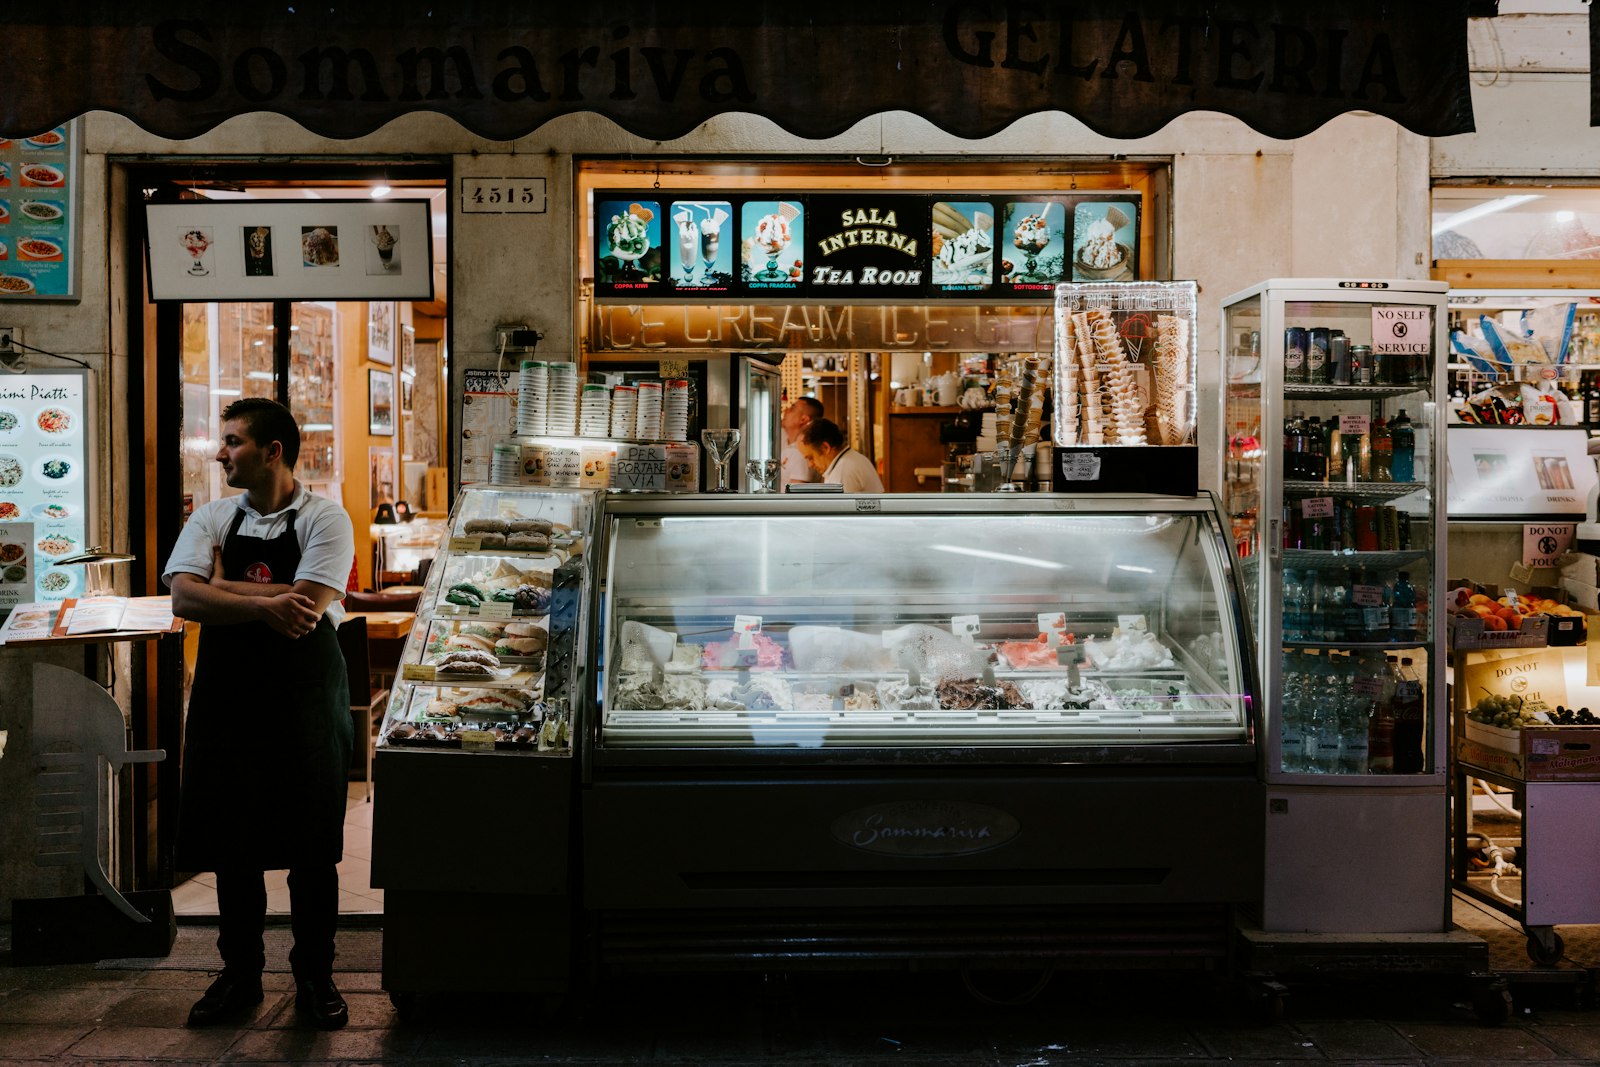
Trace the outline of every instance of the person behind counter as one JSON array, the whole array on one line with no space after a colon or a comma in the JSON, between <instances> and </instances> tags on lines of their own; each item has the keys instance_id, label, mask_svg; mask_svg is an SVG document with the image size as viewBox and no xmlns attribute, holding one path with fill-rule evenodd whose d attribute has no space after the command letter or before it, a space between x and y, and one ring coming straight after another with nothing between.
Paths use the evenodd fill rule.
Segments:
<instances>
[{"instance_id":1,"label":"person behind counter","mask_svg":"<svg viewBox=\"0 0 1600 1067\"><path fill-rule=\"evenodd\" d=\"M245 398L223 410L218 460L228 485L244 492L204 504L187 520L164 570L175 614L202 624L185 732L176 861L178 869L215 871L222 971L188 1015L190 1027L241 1020L263 999L265 870L287 869L293 938L290 962L297 985L296 1010L319 1028L334 1029L348 1022L347 1005L332 981L348 765L353 741L345 667L335 632L354 543L351 521L339 503L310 494L292 475L300 444L299 430L289 410L265 398Z\"/></svg>"},{"instance_id":2,"label":"person behind counter","mask_svg":"<svg viewBox=\"0 0 1600 1067\"><path fill-rule=\"evenodd\" d=\"M784 438L784 444L781 451L782 483L781 491L790 484L809 482L817 479L807 460L798 447L800 437L813 421L823 416L823 405L813 397L801 396L790 403L781 416L780 423Z\"/></svg>"},{"instance_id":3,"label":"person behind counter","mask_svg":"<svg viewBox=\"0 0 1600 1067\"><path fill-rule=\"evenodd\" d=\"M799 449L813 468L820 472L824 483L837 482L841 484L845 493L884 493L884 486L872 462L859 452L846 446L842 429L828 418L817 418L806 428L799 441Z\"/></svg>"}]
</instances>

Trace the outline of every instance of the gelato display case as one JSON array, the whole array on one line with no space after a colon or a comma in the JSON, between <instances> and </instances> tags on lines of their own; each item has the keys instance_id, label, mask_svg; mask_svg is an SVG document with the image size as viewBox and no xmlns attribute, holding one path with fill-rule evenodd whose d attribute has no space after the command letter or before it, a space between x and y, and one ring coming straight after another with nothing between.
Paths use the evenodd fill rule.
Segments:
<instances>
[{"instance_id":1,"label":"gelato display case","mask_svg":"<svg viewBox=\"0 0 1600 1067\"><path fill-rule=\"evenodd\" d=\"M592 915L597 970L616 973L682 964L740 967L1014 959L1019 938L1039 960L1081 955L1088 927L1096 958L1127 959L1149 951L1155 926L1204 961L1226 952L1230 911L1259 890L1261 813L1249 651L1225 526L1214 498L905 495L887 497L631 496L608 499L602 527L605 603L596 633L597 709L581 726L584 908Z\"/></svg>"},{"instance_id":2,"label":"gelato display case","mask_svg":"<svg viewBox=\"0 0 1600 1067\"><path fill-rule=\"evenodd\" d=\"M402 1008L416 993L462 991L560 991L569 979L573 930L570 863L574 719L592 688L588 667L587 620L594 591L589 559L601 497L594 491L507 487L463 488L448 518L448 536L429 573L379 732L374 762L373 886L385 889L384 986ZM536 916L488 939L465 938L445 914Z\"/></svg>"}]
</instances>

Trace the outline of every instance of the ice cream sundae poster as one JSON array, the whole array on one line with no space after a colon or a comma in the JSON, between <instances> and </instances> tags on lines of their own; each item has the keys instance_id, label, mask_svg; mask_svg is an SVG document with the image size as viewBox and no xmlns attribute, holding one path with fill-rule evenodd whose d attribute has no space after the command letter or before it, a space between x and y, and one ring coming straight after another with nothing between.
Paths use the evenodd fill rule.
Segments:
<instances>
[{"instance_id":1,"label":"ice cream sundae poster","mask_svg":"<svg viewBox=\"0 0 1600 1067\"><path fill-rule=\"evenodd\" d=\"M730 201L675 201L668 208L668 226L670 237L670 284L677 291L726 291L732 286L734 249L733 232L734 207Z\"/></svg>"},{"instance_id":2,"label":"ice cream sundae poster","mask_svg":"<svg viewBox=\"0 0 1600 1067\"><path fill-rule=\"evenodd\" d=\"M995 256L995 207L991 201L937 201L932 207L931 246L931 281L935 290L950 292L988 290L993 283Z\"/></svg>"},{"instance_id":3,"label":"ice cream sundae poster","mask_svg":"<svg viewBox=\"0 0 1600 1067\"><path fill-rule=\"evenodd\" d=\"M805 215L803 205L797 201L752 201L742 204L740 219L741 251L741 280L751 290L794 290L800 288L805 278Z\"/></svg>"},{"instance_id":4,"label":"ice cream sundae poster","mask_svg":"<svg viewBox=\"0 0 1600 1067\"><path fill-rule=\"evenodd\" d=\"M428 300L433 298L431 202L421 198L396 198L379 202L319 200L202 200L145 205L151 294L155 300L215 301L326 300Z\"/></svg>"},{"instance_id":5,"label":"ice cream sundae poster","mask_svg":"<svg viewBox=\"0 0 1600 1067\"><path fill-rule=\"evenodd\" d=\"M1007 201L999 236L1000 284L1016 291L1052 291L1056 284L1069 279L1069 235L1067 229L1070 213L1067 204L1062 200Z\"/></svg>"},{"instance_id":6,"label":"ice cream sundae poster","mask_svg":"<svg viewBox=\"0 0 1600 1067\"><path fill-rule=\"evenodd\" d=\"M596 286L612 292L637 294L660 288L663 263L661 201L630 200L626 201L601 201L598 206Z\"/></svg>"},{"instance_id":7,"label":"ice cream sundae poster","mask_svg":"<svg viewBox=\"0 0 1600 1067\"><path fill-rule=\"evenodd\" d=\"M1073 207L1072 279L1078 281L1130 280L1137 277L1138 223L1139 213L1137 203L1125 200L1080 200Z\"/></svg>"}]
</instances>

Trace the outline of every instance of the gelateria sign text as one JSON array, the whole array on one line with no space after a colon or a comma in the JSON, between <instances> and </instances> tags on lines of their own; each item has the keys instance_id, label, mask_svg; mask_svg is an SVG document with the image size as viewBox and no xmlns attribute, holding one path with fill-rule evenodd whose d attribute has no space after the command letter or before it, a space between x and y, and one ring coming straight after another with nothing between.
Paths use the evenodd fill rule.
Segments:
<instances>
[{"instance_id":1,"label":"gelateria sign text","mask_svg":"<svg viewBox=\"0 0 1600 1067\"><path fill-rule=\"evenodd\" d=\"M1054 342L1053 308L1043 305L951 305L947 306L786 304L697 306L589 304L588 352L644 354L764 349L841 352L909 351L1013 352L1050 350Z\"/></svg>"},{"instance_id":2,"label":"gelateria sign text","mask_svg":"<svg viewBox=\"0 0 1600 1067\"><path fill-rule=\"evenodd\" d=\"M193 137L240 113L281 111L316 133L344 138L366 135L403 113L425 110L447 114L478 135L508 141L568 112L594 111L640 137L676 138L722 112L754 112L805 138L834 137L868 116L899 110L916 113L957 136L983 138L1036 111L1066 111L1109 137L1143 137L1192 109L1225 112L1276 138L1300 136L1347 110L1375 112L1427 137L1471 131L1465 0L1393 0L1381 5L1306 4L1301 0L1092 0L1000 4L983 0L811 0L708 0L679 6L632 0L600 4L529 4L522 0L355 0L335 5L220 5L192 0L82 0L68 5L29 5L7 16L7 63L0 66L0 136L27 136L92 110L114 111L165 137Z\"/></svg>"}]
</instances>

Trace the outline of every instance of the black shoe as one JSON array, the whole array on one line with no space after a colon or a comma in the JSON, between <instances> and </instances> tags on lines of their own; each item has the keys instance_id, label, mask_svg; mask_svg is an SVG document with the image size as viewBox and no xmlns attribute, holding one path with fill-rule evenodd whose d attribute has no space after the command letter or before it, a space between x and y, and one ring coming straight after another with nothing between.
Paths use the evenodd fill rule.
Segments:
<instances>
[{"instance_id":1,"label":"black shoe","mask_svg":"<svg viewBox=\"0 0 1600 1067\"><path fill-rule=\"evenodd\" d=\"M297 982L296 1010L318 1028L330 1030L344 1027L349 1020L347 1004L337 989L331 977Z\"/></svg>"},{"instance_id":2,"label":"black shoe","mask_svg":"<svg viewBox=\"0 0 1600 1067\"><path fill-rule=\"evenodd\" d=\"M249 1009L262 1002L263 992L259 975L247 977L238 973L224 970L190 1011L186 1025L190 1027L206 1027L220 1022L240 1020Z\"/></svg>"}]
</instances>

